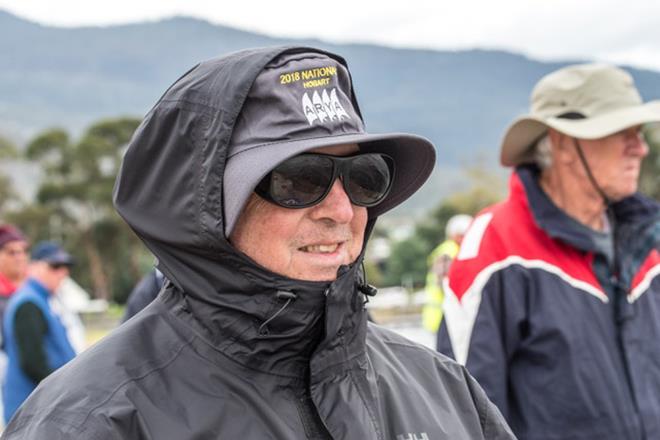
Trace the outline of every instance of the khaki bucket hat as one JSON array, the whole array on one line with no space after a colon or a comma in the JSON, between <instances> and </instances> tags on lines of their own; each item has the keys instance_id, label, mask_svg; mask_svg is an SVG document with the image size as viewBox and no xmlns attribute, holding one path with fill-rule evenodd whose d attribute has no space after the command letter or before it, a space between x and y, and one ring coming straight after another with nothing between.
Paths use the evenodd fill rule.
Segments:
<instances>
[{"instance_id":1,"label":"khaki bucket hat","mask_svg":"<svg viewBox=\"0 0 660 440\"><path fill-rule=\"evenodd\" d=\"M514 166L531 161L531 148L546 132L549 127L567 135L580 139L598 139L615 133L633 126L660 121L660 100L643 103L639 93L630 74L617 67L604 64L583 64L569 66L548 74L539 81L533 90L531 97L531 113L515 120L506 131L501 146L500 160L503 166Z\"/></svg>"}]
</instances>

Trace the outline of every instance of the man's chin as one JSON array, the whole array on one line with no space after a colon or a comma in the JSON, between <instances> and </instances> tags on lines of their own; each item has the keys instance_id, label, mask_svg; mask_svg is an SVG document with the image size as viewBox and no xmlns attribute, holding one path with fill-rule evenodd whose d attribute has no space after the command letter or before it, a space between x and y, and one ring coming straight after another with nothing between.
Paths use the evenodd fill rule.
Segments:
<instances>
[{"instance_id":1,"label":"man's chin","mask_svg":"<svg viewBox=\"0 0 660 440\"><path fill-rule=\"evenodd\" d=\"M302 281L319 282L331 282L335 281L337 277L336 273L332 274L310 273L306 273L299 276L294 276L290 278Z\"/></svg>"},{"instance_id":2,"label":"man's chin","mask_svg":"<svg viewBox=\"0 0 660 440\"><path fill-rule=\"evenodd\" d=\"M307 281L320 282L331 282L337 280L338 271L340 266L335 265L329 266L308 265L308 266L295 272L297 276L291 276L291 278Z\"/></svg>"},{"instance_id":3,"label":"man's chin","mask_svg":"<svg viewBox=\"0 0 660 440\"><path fill-rule=\"evenodd\" d=\"M631 196L636 193L638 188L636 184L635 186L632 187L622 191L612 194L607 194L611 201L616 202L618 202L626 198Z\"/></svg>"}]
</instances>

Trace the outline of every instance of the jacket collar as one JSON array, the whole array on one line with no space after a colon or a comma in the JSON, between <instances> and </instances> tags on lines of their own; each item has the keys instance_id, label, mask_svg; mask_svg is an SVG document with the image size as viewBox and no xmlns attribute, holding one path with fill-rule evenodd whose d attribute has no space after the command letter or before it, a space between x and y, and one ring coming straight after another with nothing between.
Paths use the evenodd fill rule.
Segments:
<instances>
[{"instance_id":1,"label":"jacket collar","mask_svg":"<svg viewBox=\"0 0 660 440\"><path fill-rule=\"evenodd\" d=\"M538 182L540 171L536 165L523 165L516 168L510 183L510 189L512 197L522 200L528 204L536 223L552 237L563 241L583 251L595 252L599 249L593 238L596 232L572 218L554 204L541 188ZM632 224L646 225L660 220L659 203L638 192L611 205L617 229Z\"/></svg>"},{"instance_id":2,"label":"jacket collar","mask_svg":"<svg viewBox=\"0 0 660 440\"><path fill-rule=\"evenodd\" d=\"M41 297L47 301L51 293L43 284L33 277L30 277L26 280L25 285L28 286Z\"/></svg>"},{"instance_id":3,"label":"jacket collar","mask_svg":"<svg viewBox=\"0 0 660 440\"><path fill-rule=\"evenodd\" d=\"M219 353L246 367L281 376L300 378L321 374L331 365L344 363L365 353L367 317L364 296L358 288L364 283L361 266L368 239L375 223L374 218L368 222L365 234L365 247L353 265L340 267L337 279L332 282L314 282L291 279L272 272L257 264L228 244L214 262L206 261L204 265L188 252L183 259L168 259L187 266L178 272L185 276L194 274L194 281L187 284L191 287L184 291L170 283L162 297L170 311L192 327L204 342L204 350L214 356ZM278 292L294 293L296 297L288 303Z\"/></svg>"},{"instance_id":4,"label":"jacket collar","mask_svg":"<svg viewBox=\"0 0 660 440\"><path fill-rule=\"evenodd\" d=\"M268 280L268 272L249 266L244 266L240 272L235 273L218 286L215 295L188 295L170 284L161 297L172 313L192 327L205 343L207 352L216 352L244 366L270 374L298 378L306 377L310 371L320 372L331 363L341 363L364 352L367 317L364 307L364 296L358 291L359 265L341 267L339 277L333 283L321 283L290 280L271 274L272 279ZM252 279L249 289L243 284L245 273L253 271L259 277ZM278 297L278 292L290 292L297 296L287 304L287 299Z\"/></svg>"},{"instance_id":5,"label":"jacket collar","mask_svg":"<svg viewBox=\"0 0 660 440\"><path fill-rule=\"evenodd\" d=\"M517 167L511 182L511 193L514 198L526 200L536 224L551 237L562 241L578 249L588 252L598 252L600 248L593 238L599 233L582 224L568 215L558 207L554 203L541 188L538 181L540 174L538 167L530 164Z\"/></svg>"},{"instance_id":6,"label":"jacket collar","mask_svg":"<svg viewBox=\"0 0 660 440\"><path fill-rule=\"evenodd\" d=\"M650 198L639 193L636 193L631 196L613 204L612 206L618 223L648 223L660 220L660 207L657 201Z\"/></svg>"}]
</instances>

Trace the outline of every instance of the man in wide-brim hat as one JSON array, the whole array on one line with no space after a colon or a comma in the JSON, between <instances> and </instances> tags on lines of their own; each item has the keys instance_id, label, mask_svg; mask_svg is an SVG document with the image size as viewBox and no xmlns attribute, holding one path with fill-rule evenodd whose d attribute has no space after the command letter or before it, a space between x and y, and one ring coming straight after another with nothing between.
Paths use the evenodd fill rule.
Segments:
<instances>
[{"instance_id":1,"label":"man in wide-brim hat","mask_svg":"<svg viewBox=\"0 0 660 440\"><path fill-rule=\"evenodd\" d=\"M532 92L530 114L516 120L506 131L501 148L501 164L514 167L508 200L484 210L472 223L446 281L445 317L438 339L438 348L465 364L503 413L519 438L660 439L660 216L657 202L636 193L641 163L650 150L642 134L643 125L660 121L660 101L643 103L631 76L620 68L599 64L567 66L542 78Z\"/></svg>"}]
</instances>

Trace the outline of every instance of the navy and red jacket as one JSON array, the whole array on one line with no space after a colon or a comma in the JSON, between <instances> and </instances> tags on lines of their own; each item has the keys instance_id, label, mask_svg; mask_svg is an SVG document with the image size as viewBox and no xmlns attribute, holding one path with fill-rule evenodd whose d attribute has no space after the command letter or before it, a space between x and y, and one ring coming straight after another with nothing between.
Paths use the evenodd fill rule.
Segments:
<instances>
[{"instance_id":1,"label":"navy and red jacket","mask_svg":"<svg viewBox=\"0 0 660 440\"><path fill-rule=\"evenodd\" d=\"M444 318L438 336L438 350L465 364L503 414L519 439L600 439L660 439L660 210L656 202L637 194L614 204L616 259L608 258L587 228L556 207L537 184L538 169L525 165L512 174L509 199L486 209L475 218L445 281ZM618 259L618 269L611 264Z\"/></svg>"}]
</instances>

